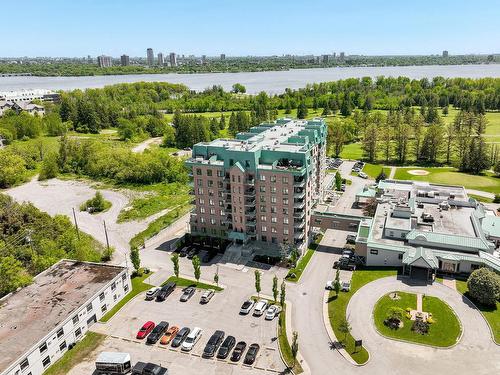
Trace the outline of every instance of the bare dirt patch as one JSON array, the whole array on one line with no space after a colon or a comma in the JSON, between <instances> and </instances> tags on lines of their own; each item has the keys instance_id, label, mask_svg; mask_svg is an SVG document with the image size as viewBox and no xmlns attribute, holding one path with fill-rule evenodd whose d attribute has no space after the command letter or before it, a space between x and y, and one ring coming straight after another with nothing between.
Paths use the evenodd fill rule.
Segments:
<instances>
[{"instance_id":1,"label":"bare dirt patch","mask_svg":"<svg viewBox=\"0 0 500 375\"><path fill-rule=\"evenodd\" d=\"M415 170L409 170L406 172L412 175L421 176L425 176L430 174L431 173L425 170L417 169L413 169Z\"/></svg>"}]
</instances>

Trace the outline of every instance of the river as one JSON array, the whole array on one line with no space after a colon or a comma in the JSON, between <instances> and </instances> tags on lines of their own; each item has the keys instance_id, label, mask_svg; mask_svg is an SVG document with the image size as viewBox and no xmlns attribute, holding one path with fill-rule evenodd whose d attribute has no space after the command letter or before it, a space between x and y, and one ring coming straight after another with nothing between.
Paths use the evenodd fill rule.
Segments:
<instances>
[{"instance_id":1,"label":"river","mask_svg":"<svg viewBox=\"0 0 500 375\"><path fill-rule=\"evenodd\" d=\"M226 73L178 74L174 73L166 74L119 75L105 76L65 77L36 77L30 76L0 77L0 91L31 89L71 90L75 89L98 88L112 84L145 81L162 81L174 83L182 83L194 90L202 90L213 85L220 85L228 91L234 83L241 83L247 88L247 92L251 94L263 91L273 94L283 92L285 88L297 89L303 87L307 84L350 78L386 76L403 76L415 79L426 78L431 79L436 76L477 78L486 77L500 77L500 64L490 64L488 65L441 65L419 66L377 67L346 67L302 69L283 71Z\"/></svg>"}]
</instances>

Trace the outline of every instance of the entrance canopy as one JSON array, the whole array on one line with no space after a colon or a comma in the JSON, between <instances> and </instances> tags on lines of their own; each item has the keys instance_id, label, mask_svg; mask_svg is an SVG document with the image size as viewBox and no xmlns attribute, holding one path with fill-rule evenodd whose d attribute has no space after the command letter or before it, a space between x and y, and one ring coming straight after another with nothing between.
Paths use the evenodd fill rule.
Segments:
<instances>
[{"instance_id":1,"label":"entrance canopy","mask_svg":"<svg viewBox=\"0 0 500 375\"><path fill-rule=\"evenodd\" d=\"M438 260L431 249L427 249L422 247L412 248L407 250L403 255L402 263L409 266L430 269L437 269L439 265Z\"/></svg>"}]
</instances>

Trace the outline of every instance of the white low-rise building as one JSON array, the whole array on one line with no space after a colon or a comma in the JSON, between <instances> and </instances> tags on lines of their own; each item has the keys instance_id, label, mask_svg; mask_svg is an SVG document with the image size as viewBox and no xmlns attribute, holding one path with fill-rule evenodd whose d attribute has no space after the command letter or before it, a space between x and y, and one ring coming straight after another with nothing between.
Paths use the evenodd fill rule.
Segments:
<instances>
[{"instance_id":1,"label":"white low-rise building","mask_svg":"<svg viewBox=\"0 0 500 375\"><path fill-rule=\"evenodd\" d=\"M120 301L132 288L127 268L112 265L68 260L62 260L36 276L32 284L0 299L0 341L1 345L0 368L0 375L40 375L66 352L70 346L82 339L91 325L96 322Z\"/></svg>"}]
</instances>

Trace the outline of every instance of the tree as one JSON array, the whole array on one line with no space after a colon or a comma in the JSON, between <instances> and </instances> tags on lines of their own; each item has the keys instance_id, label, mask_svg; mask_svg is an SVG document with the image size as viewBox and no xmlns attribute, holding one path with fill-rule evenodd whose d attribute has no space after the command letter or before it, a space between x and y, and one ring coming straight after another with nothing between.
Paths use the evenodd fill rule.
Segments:
<instances>
[{"instance_id":1,"label":"tree","mask_svg":"<svg viewBox=\"0 0 500 375\"><path fill-rule=\"evenodd\" d=\"M362 148L364 155L370 162L373 162L376 158L377 149L378 145L378 129L375 123L371 123L366 127L364 131L364 135L361 148Z\"/></svg>"},{"instance_id":2,"label":"tree","mask_svg":"<svg viewBox=\"0 0 500 375\"><path fill-rule=\"evenodd\" d=\"M214 275L214 278L213 279L217 286L219 286L219 278L218 267L217 265L216 272Z\"/></svg>"},{"instance_id":3,"label":"tree","mask_svg":"<svg viewBox=\"0 0 500 375\"><path fill-rule=\"evenodd\" d=\"M297 260L299 259L300 255L300 253L297 247L293 245L290 251L290 260L294 268L295 266L296 268Z\"/></svg>"},{"instance_id":4,"label":"tree","mask_svg":"<svg viewBox=\"0 0 500 375\"><path fill-rule=\"evenodd\" d=\"M336 293L336 296L338 296L341 287L340 282L340 268L337 268L336 273L334 284L334 289Z\"/></svg>"},{"instance_id":5,"label":"tree","mask_svg":"<svg viewBox=\"0 0 500 375\"><path fill-rule=\"evenodd\" d=\"M349 94L347 95L342 102L341 108L340 109L340 113L345 117L350 116L352 111L352 105Z\"/></svg>"},{"instance_id":6,"label":"tree","mask_svg":"<svg viewBox=\"0 0 500 375\"><path fill-rule=\"evenodd\" d=\"M339 171L338 170L335 174L335 187L337 191L340 191L341 189L342 183L342 179L341 175Z\"/></svg>"},{"instance_id":7,"label":"tree","mask_svg":"<svg viewBox=\"0 0 500 375\"><path fill-rule=\"evenodd\" d=\"M198 283L201 275L201 263L200 258L196 255L192 258L192 262L194 273L195 278Z\"/></svg>"},{"instance_id":8,"label":"tree","mask_svg":"<svg viewBox=\"0 0 500 375\"><path fill-rule=\"evenodd\" d=\"M382 180L385 180L387 177L383 169L382 169L380 173L378 175L375 180L377 183Z\"/></svg>"},{"instance_id":9,"label":"tree","mask_svg":"<svg viewBox=\"0 0 500 375\"><path fill-rule=\"evenodd\" d=\"M20 156L14 153L9 150L0 149L0 188L7 188L12 186L25 180L27 172L26 167L26 163L24 159Z\"/></svg>"},{"instance_id":10,"label":"tree","mask_svg":"<svg viewBox=\"0 0 500 375\"><path fill-rule=\"evenodd\" d=\"M130 258L133 266L137 275L138 274L140 273L140 263L141 265L139 250L136 248L132 248L130 254Z\"/></svg>"},{"instance_id":11,"label":"tree","mask_svg":"<svg viewBox=\"0 0 500 375\"><path fill-rule=\"evenodd\" d=\"M274 301L277 302L278 292L278 279L276 275L273 278L272 292L273 294Z\"/></svg>"},{"instance_id":12,"label":"tree","mask_svg":"<svg viewBox=\"0 0 500 375\"><path fill-rule=\"evenodd\" d=\"M178 278L179 276L179 255L178 253L174 253L171 257L171 260L173 264L173 268L175 277Z\"/></svg>"},{"instance_id":13,"label":"tree","mask_svg":"<svg viewBox=\"0 0 500 375\"><path fill-rule=\"evenodd\" d=\"M438 123L434 123L429 126L424 137L422 144L421 152L420 157L424 160L431 163L436 163L437 159L441 152L443 144L443 132L442 125Z\"/></svg>"},{"instance_id":14,"label":"tree","mask_svg":"<svg viewBox=\"0 0 500 375\"><path fill-rule=\"evenodd\" d=\"M256 269L254 273L255 277L255 289L259 297L260 297L261 287L261 272L257 270Z\"/></svg>"},{"instance_id":15,"label":"tree","mask_svg":"<svg viewBox=\"0 0 500 375\"><path fill-rule=\"evenodd\" d=\"M345 318L341 320L338 327L339 332L343 333L344 335L344 340L342 341L345 341L347 337L347 334L349 334L351 330L351 326L347 319L346 320Z\"/></svg>"},{"instance_id":16,"label":"tree","mask_svg":"<svg viewBox=\"0 0 500 375\"><path fill-rule=\"evenodd\" d=\"M0 257L0 297L14 291L20 287L23 287L30 284L32 280L31 276L27 272L23 267L21 262L14 257L15 256L6 256Z\"/></svg>"},{"instance_id":17,"label":"tree","mask_svg":"<svg viewBox=\"0 0 500 375\"><path fill-rule=\"evenodd\" d=\"M232 92L235 93L246 93L246 89L245 86L239 83L234 83L232 87Z\"/></svg>"},{"instance_id":18,"label":"tree","mask_svg":"<svg viewBox=\"0 0 500 375\"><path fill-rule=\"evenodd\" d=\"M388 162L392 155L392 139L393 141L392 133L393 129L389 123L386 123L382 128L380 137L381 139L381 150L384 156L386 163Z\"/></svg>"},{"instance_id":19,"label":"tree","mask_svg":"<svg viewBox=\"0 0 500 375\"><path fill-rule=\"evenodd\" d=\"M307 117L308 113L308 109L304 101L301 101L297 109L297 118L300 119L304 119Z\"/></svg>"},{"instance_id":20,"label":"tree","mask_svg":"<svg viewBox=\"0 0 500 375\"><path fill-rule=\"evenodd\" d=\"M334 154L337 158L340 154L344 145L350 137L349 133L347 130L347 124L343 120L339 119L334 119L328 126L327 140L327 144L329 148L333 148Z\"/></svg>"},{"instance_id":21,"label":"tree","mask_svg":"<svg viewBox=\"0 0 500 375\"><path fill-rule=\"evenodd\" d=\"M45 157L43 161L38 179L41 180L45 180L57 177L59 170L58 161L58 157L56 153L51 153Z\"/></svg>"},{"instance_id":22,"label":"tree","mask_svg":"<svg viewBox=\"0 0 500 375\"><path fill-rule=\"evenodd\" d=\"M296 363L296 359L298 352L299 348L298 337L298 333L297 331L293 331L292 338L291 349L293 360L293 365L294 367Z\"/></svg>"},{"instance_id":23,"label":"tree","mask_svg":"<svg viewBox=\"0 0 500 375\"><path fill-rule=\"evenodd\" d=\"M284 279L281 284L280 291L280 304L282 307L285 306L286 296L286 285Z\"/></svg>"},{"instance_id":24,"label":"tree","mask_svg":"<svg viewBox=\"0 0 500 375\"><path fill-rule=\"evenodd\" d=\"M442 108L442 114L445 116L447 116L449 112L448 106L446 106Z\"/></svg>"},{"instance_id":25,"label":"tree","mask_svg":"<svg viewBox=\"0 0 500 375\"><path fill-rule=\"evenodd\" d=\"M371 197L363 208L363 214L366 216L374 217L376 210L378 204L376 199Z\"/></svg>"},{"instance_id":26,"label":"tree","mask_svg":"<svg viewBox=\"0 0 500 375\"><path fill-rule=\"evenodd\" d=\"M470 296L475 300L480 303L487 306L495 306L496 301L500 299L500 276L494 272L486 268L481 268L472 272L468 279L467 284Z\"/></svg>"},{"instance_id":27,"label":"tree","mask_svg":"<svg viewBox=\"0 0 500 375\"><path fill-rule=\"evenodd\" d=\"M327 101L322 112L322 116L327 116L331 114L331 111L328 103Z\"/></svg>"}]
</instances>

